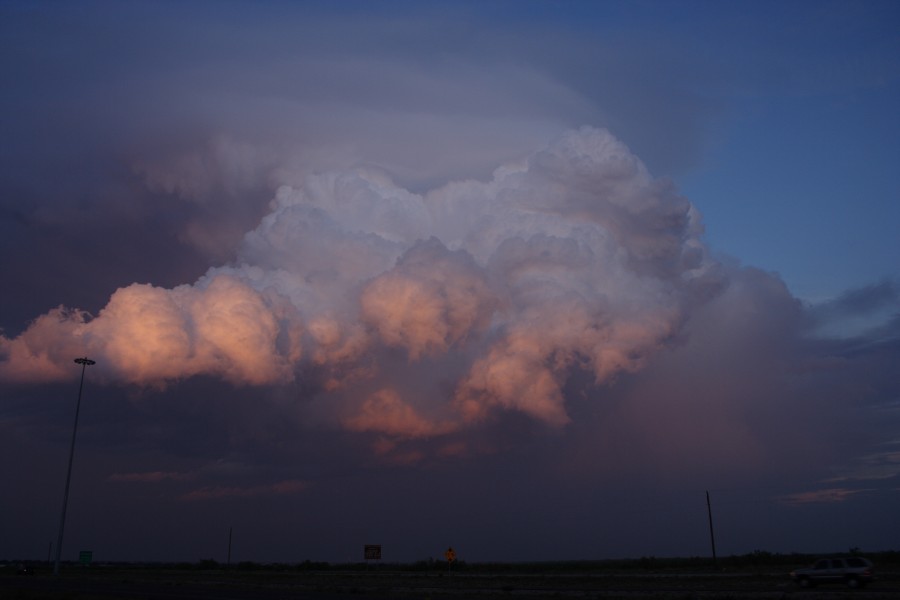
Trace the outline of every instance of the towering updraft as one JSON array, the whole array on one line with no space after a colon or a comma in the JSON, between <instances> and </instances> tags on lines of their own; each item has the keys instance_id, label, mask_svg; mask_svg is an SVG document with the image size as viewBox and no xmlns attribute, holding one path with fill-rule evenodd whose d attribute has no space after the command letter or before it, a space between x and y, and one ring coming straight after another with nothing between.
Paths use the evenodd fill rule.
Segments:
<instances>
[{"instance_id":1,"label":"towering updraft","mask_svg":"<svg viewBox=\"0 0 900 600\"><path fill-rule=\"evenodd\" d=\"M158 386L197 375L215 376L241 385L277 385L301 380L306 390L333 397L345 428L402 437L427 437L459 429L499 411L519 411L555 427L569 422L563 387L576 370L590 372L599 386L620 372L639 369L646 357L675 337L690 310L718 289L718 271L700 240L702 228L697 210L667 182L653 179L639 159L607 131L587 128L569 133L519 163L500 166L489 181L455 181L421 195L400 188L383 174L365 169L315 174L296 187L281 186L259 226L246 234L232 264L212 268L195 283L168 289L138 283L116 290L96 318L79 309L56 308L39 317L17 338L0 337L0 375L5 380L42 381L72 377L71 356L88 355L98 360L96 375L110 382Z\"/></svg>"}]
</instances>

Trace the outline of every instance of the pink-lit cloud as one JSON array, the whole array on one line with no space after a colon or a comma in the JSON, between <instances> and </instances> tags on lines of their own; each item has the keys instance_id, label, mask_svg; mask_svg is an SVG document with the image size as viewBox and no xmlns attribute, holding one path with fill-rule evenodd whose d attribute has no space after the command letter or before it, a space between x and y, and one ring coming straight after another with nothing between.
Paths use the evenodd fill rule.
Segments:
<instances>
[{"instance_id":1,"label":"pink-lit cloud","mask_svg":"<svg viewBox=\"0 0 900 600\"><path fill-rule=\"evenodd\" d=\"M781 501L788 504L798 504L840 503L844 502L855 495L872 490L859 489L837 488L830 488L819 490L790 494L782 497Z\"/></svg>"},{"instance_id":2,"label":"pink-lit cloud","mask_svg":"<svg viewBox=\"0 0 900 600\"><path fill-rule=\"evenodd\" d=\"M635 371L676 336L693 309L705 302L721 277L699 238L703 231L696 210L667 183L653 179L638 158L607 131L587 128L569 132L523 161L502 165L488 181L458 180L420 195L402 188L378 171L363 169L309 175L296 184L282 186L258 227L247 234L234 262L212 269L194 283L169 289L138 283L118 289L95 318L82 311L59 308L40 316L17 338L0 337L0 377L13 381L49 381L71 377L71 356L86 355L98 361L97 376L107 381L156 386L198 375L211 375L241 385L272 385L305 380L314 366L322 393L339 392L341 422L350 429L400 437L427 437L486 420L496 410L521 412L555 427L570 421L562 389L574 371L588 371L599 386L622 372ZM427 369L434 381L430 390L401 382L413 378L417 369ZM181 180L155 179L159 184L196 196ZM400 349L408 362L401 368L392 356Z\"/></svg>"},{"instance_id":3,"label":"pink-lit cloud","mask_svg":"<svg viewBox=\"0 0 900 600\"><path fill-rule=\"evenodd\" d=\"M344 423L347 428L356 431L366 431L380 433L403 438L414 438L427 437L452 432L456 427L451 423L435 423L419 414L413 407L403 401L397 392L391 389L382 389L372 395L365 400L357 413L345 419Z\"/></svg>"},{"instance_id":4,"label":"pink-lit cloud","mask_svg":"<svg viewBox=\"0 0 900 600\"><path fill-rule=\"evenodd\" d=\"M193 474L174 472L153 471L151 472L113 473L107 479L112 482L137 483L158 483L166 481L188 481L194 478Z\"/></svg>"},{"instance_id":5,"label":"pink-lit cloud","mask_svg":"<svg viewBox=\"0 0 900 600\"><path fill-rule=\"evenodd\" d=\"M264 496L294 495L302 492L309 488L309 483L298 480L284 480L270 484L246 487L236 486L209 486L196 489L186 493L182 496L182 500L195 501L228 498L246 498Z\"/></svg>"}]
</instances>

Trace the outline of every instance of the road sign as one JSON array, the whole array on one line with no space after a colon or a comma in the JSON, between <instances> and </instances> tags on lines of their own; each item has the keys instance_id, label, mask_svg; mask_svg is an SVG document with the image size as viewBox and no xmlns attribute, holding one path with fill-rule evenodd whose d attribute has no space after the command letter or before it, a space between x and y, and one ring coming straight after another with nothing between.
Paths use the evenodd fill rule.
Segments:
<instances>
[{"instance_id":1,"label":"road sign","mask_svg":"<svg viewBox=\"0 0 900 600\"><path fill-rule=\"evenodd\" d=\"M381 555L382 547L379 543L378 545L373 544L364 545L364 556L365 560L381 560Z\"/></svg>"},{"instance_id":2,"label":"road sign","mask_svg":"<svg viewBox=\"0 0 900 600\"><path fill-rule=\"evenodd\" d=\"M79 552L79 562L83 565L89 565L92 561L92 551L83 551L85 550Z\"/></svg>"},{"instance_id":3,"label":"road sign","mask_svg":"<svg viewBox=\"0 0 900 600\"><path fill-rule=\"evenodd\" d=\"M444 555L449 564L456 560L456 554L455 550L451 547L450 547L445 551Z\"/></svg>"}]
</instances>

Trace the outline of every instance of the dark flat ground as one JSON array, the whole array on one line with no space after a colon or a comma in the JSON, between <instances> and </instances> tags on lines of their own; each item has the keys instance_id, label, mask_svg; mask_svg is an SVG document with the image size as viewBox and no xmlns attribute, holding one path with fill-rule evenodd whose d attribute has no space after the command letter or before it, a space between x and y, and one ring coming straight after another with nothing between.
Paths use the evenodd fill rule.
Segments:
<instances>
[{"instance_id":1,"label":"dark flat ground","mask_svg":"<svg viewBox=\"0 0 900 600\"><path fill-rule=\"evenodd\" d=\"M88 568L71 567L55 577L48 571L29 576L6 573L0 575L0 600L272 600L283 599L318 600L492 598L518 598L530 600L589 598L601 600L776 600L895 600L900 599L900 573L879 573L879 580L863 589L852 590L840 584L825 585L809 590L800 589L782 572L699 573L679 572L578 573L574 574L532 572L528 573L420 573L379 571L315 571L291 572L216 570L211 571L135 569L93 566Z\"/></svg>"}]
</instances>

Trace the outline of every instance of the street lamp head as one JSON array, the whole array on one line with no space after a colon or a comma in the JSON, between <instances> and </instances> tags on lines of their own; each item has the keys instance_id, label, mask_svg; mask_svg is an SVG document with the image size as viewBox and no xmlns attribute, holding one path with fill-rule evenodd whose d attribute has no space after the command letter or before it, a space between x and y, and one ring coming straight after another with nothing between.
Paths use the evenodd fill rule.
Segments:
<instances>
[{"instance_id":1,"label":"street lamp head","mask_svg":"<svg viewBox=\"0 0 900 600\"><path fill-rule=\"evenodd\" d=\"M74 359L74 362L83 365L88 366L96 364L96 361L89 359L86 357L82 358L78 358Z\"/></svg>"}]
</instances>

